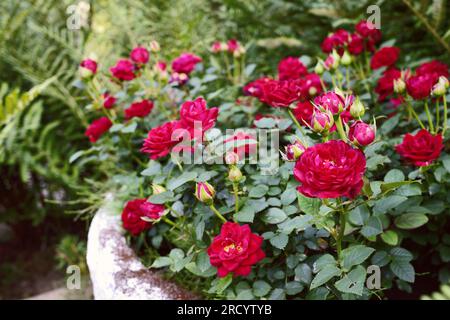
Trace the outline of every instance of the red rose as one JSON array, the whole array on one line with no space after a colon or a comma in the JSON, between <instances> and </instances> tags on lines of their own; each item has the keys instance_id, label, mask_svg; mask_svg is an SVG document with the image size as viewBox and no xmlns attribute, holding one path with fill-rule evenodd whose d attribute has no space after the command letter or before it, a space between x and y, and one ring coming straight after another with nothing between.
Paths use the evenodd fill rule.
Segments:
<instances>
[{"instance_id":1,"label":"red rose","mask_svg":"<svg viewBox=\"0 0 450 320\"><path fill-rule=\"evenodd\" d=\"M189 53L182 53L180 56L173 60L172 65L172 70L176 72L177 73L183 73L189 75L194 69L196 64L202 61L203 60L199 57L193 54Z\"/></svg>"},{"instance_id":2,"label":"red rose","mask_svg":"<svg viewBox=\"0 0 450 320\"><path fill-rule=\"evenodd\" d=\"M135 63L139 65L142 65L147 63L149 59L149 53L147 49L143 47L137 47L133 49L130 54L130 59Z\"/></svg>"},{"instance_id":3,"label":"red rose","mask_svg":"<svg viewBox=\"0 0 450 320\"><path fill-rule=\"evenodd\" d=\"M152 110L154 105L152 101L147 100L143 100L141 101L132 103L128 108L124 110L125 116L126 119L130 119L134 117L140 117L142 118L147 116Z\"/></svg>"},{"instance_id":4,"label":"red rose","mask_svg":"<svg viewBox=\"0 0 450 320\"><path fill-rule=\"evenodd\" d=\"M436 80L434 81L437 81L440 76L445 76L443 77L449 78L448 66L440 61L434 60L433 61L425 63L419 66L416 70L416 75L423 75L428 74L433 75L433 76Z\"/></svg>"},{"instance_id":5,"label":"red rose","mask_svg":"<svg viewBox=\"0 0 450 320\"><path fill-rule=\"evenodd\" d=\"M398 79L402 77L401 71L395 68L391 68L384 71L383 76L379 78L377 85L374 91L379 95L378 101L384 101L386 98L394 93L394 80Z\"/></svg>"},{"instance_id":6,"label":"red rose","mask_svg":"<svg viewBox=\"0 0 450 320\"><path fill-rule=\"evenodd\" d=\"M391 66L395 64L399 57L400 51L400 49L396 47L383 47L374 54L371 60L371 61L370 65L372 70L374 70L383 67L387 67Z\"/></svg>"},{"instance_id":7,"label":"red rose","mask_svg":"<svg viewBox=\"0 0 450 320\"><path fill-rule=\"evenodd\" d=\"M297 82L292 80L287 80L281 81L275 80L271 80L264 83L262 87L263 94L260 98L261 101L273 107L287 107L295 101L299 100L300 94L299 88Z\"/></svg>"},{"instance_id":8,"label":"red rose","mask_svg":"<svg viewBox=\"0 0 450 320\"><path fill-rule=\"evenodd\" d=\"M252 96L257 98L261 98L264 94L263 87L264 84L270 81L272 81L273 80L267 77L262 77L251 82L244 86L243 91L245 95Z\"/></svg>"},{"instance_id":9,"label":"red rose","mask_svg":"<svg viewBox=\"0 0 450 320\"><path fill-rule=\"evenodd\" d=\"M97 72L97 65L96 61L95 61L91 59L84 59L80 64L80 66L88 70L94 74Z\"/></svg>"},{"instance_id":10,"label":"red rose","mask_svg":"<svg viewBox=\"0 0 450 320\"><path fill-rule=\"evenodd\" d=\"M303 63L301 62L299 58L293 57L287 57L285 58L279 62L278 67L278 76L279 80L292 80L300 78L308 73L307 69Z\"/></svg>"},{"instance_id":11,"label":"red rose","mask_svg":"<svg viewBox=\"0 0 450 320\"><path fill-rule=\"evenodd\" d=\"M362 53L364 50L364 39L360 36L357 34L353 34L350 36L350 40L348 45L348 49L350 53L354 55L358 55Z\"/></svg>"},{"instance_id":12,"label":"red rose","mask_svg":"<svg viewBox=\"0 0 450 320\"><path fill-rule=\"evenodd\" d=\"M326 110L330 110L333 114L337 114L348 110L353 103L354 99L354 95L349 95L343 98L341 95L331 91L332 92L326 92L319 96L314 99L314 104Z\"/></svg>"},{"instance_id":13,"label":"red rose","mask_svg":"<svg viewBox=\"0 0 450 320\"><path fill-rule=\"evenodd\" d=\"M214 108L208 109L205 101L201 96L193 101L187 101L182 104L180 111L180 119L179 123L181 127L189 131L193 138L197 136L194 131L197 129L201 130L201 134L208 130L214 127L218 114L218 108Z\"/></svg>"},{"instance_id":14,"label":"red rose","mask_svg":"<svg viewBox=\"0 0 450 320\"><path fill-rule=\"evenodd\" d=\"M318 94L322 93L322 86L320 76L314 73L311 73L306 75L306 76L302 78L297 80L296 83L298 87L299 93L302 100L309 100Z\"/></svg>"},{"instance_id":15,"label":"red rose","mask_svg":"<svg viewBox=\"0 0 450 320\"><path fill-rule=\"evenodd\" d=\"M240 47L240 46L239 42L235 39L229 39L227 43L227 48L229 52L233 53L239 49Z\"/></svg>"},{"instance_id":16,"label":"red rose","mask_svg":"<svg viewBox=\"0 0 450 320\"><path fill-rule=\"evenodd\" d=\"M441 134L433 135L426 130L422 128L416 135L406 134L401 144L397 145L395 148L397 152L404 160L417 166L427 166L429 165L440 156L441 151L443 148L443 139Z\"/></svg>"},{"instance_id":17,"label":"red rose","mask_svg":"<svg viewBox=\"0 0 450 320\"><path fill-rule=\"evenodd\" d=\"M167 67L166 63L164 62L166 61L158 61L155 66L155 67L161 71L165 71Z\"/></svg>"},{"instance_id":18,"label":"red rose","mask_svg":"<svg viewBox=\"0 0 450 320\"><path fill-rule=\"evenodd\" d=\"M211 244L207 250L210 260L211 265L217 267L219 277L224 277L232 272L234 276L246 276L250 274L252 265L256 264L264 258L266 254L260 249L264 238L252 232L248 224L240 226L238 223L227 222L222 225L220 234L214 238Z\"/></svg>"},{"instance_id":19,"label":"red rose","mask_svg":"<svg viewBox=\"0 0 450 320\"><path fill-rule=\"evenodd\" d=\"M313 114L315 109L313 105L312 105L310 101L306 101L302 102L298 102L296 108L292 110L293 113L295 117L296 117L300 124L305 125L305 126L311 122Z\"/></svg>"},{"instance_id":20,"label":"red rose","mask_svg":"<svg viewBox=\"0 0 450 320\"><path fill-rule=\"evenodd\" d=\"M130 81L134 79L136 76L134 72L135 71L135 67L133 63L129 60L125 59L122 59L117 62L116 66L110 68L110 73L111 71L112 76L120 80L126 81Z\"/></svg>"},{"instance_id":21,"label":"red rose","mask_svg":"<svg viewBox=\"0 0 450 320\"><path fill-rule=\"evenodd\" d=\"M339 54L343 54L344 46L348 43L349 39L349 34L346 30L342 29L338 29L332 34L325 38L321 46L322 50L324 53L328 53L332 52L333 48L337 50Z\"/></svg>"},{"instance_id":22,"label":"red rose","mask_svg":"<svg viewBox=\"0 0 450 320\"><path fill-rule=\"evenodd\" d=\"M132 200L127 202L122 212L121 216L124 229L128 231L134 236L136 236L142 232L151 228L152 227L152 223L148 221L144 221L142 217L152 220L159 220L163 214L165 210L164 205L156 204L149 202L145 199L138 199Z\"/></svg>"},{"instance_id":23,"label":"red rose","mask_svg":"<svg viewBox=\"0 0 450 320\"><path fill-rule=\"evenodd\" d=\"M225 139L224 144L227 151L232 147L232 151L237 154L238 154L240 159L243 159L247 155L254 155L257 150L257 141L255 136L251 134L243 132L238 132L229 138Z\"/></svg>"},{"instance_id":24,"label":"red rose","mask_svg":"<svg viewBox=\"0 0 450 320\"><path fill-rule=\"evenodd\" d=\"M141 152L148 153L151 159L157 159L165 156L170 153L172 148L179 142L179 139L172 136L175 130L179 128L179 124L178 121L171 121L173 122L168 122L158 127L156 127L150 130L147 137L144 141L143 146L141 149Z\"/></svg>"},{"instance_id":25,"label":"red rose","mask_svg":"<svg viewBox=\"0 0 450 320\"><path fill-rule=\"evenodd\" d=\"M107 132L112 125L112 122L106 117L101 117L101 118L94 120L85 131L85 136L87 136L92 143L96 142L105 132Z\"/></svg>"},{"instance_id":26,"label":"red rose","mask_svg":"<svg viewBox=\"0 0 450 320\"><path fill-rule=\"evenodd\" d=\"M430 96L431 92L433 86L437 80L433 74L424 74L422 75L417 75L410 78L406 81L406 86L408 94L416 100L424 99Z\"/></svg>"},{"instance_id":27,"label":"red rose","mask_svg":"<svg viewBox=\"0 0 450 320\"><path fill-rule=\"evenodd\" d=\"M294 176L301 184L297 189L299 192L308 197L325 198L335 198L343 196L354 198L359 194L363 186L363 177L366 165L366 160L364 154L359 150L355 149L348 144L340 140L334 140L313 146L306 149L297 162L294 169Z\"/></svg>"},{"instance_id":28,"label":"red rose","mask_svg":"<svg viewBox=\"0 0 450 320\"><path fill-rule=\"evenodd\" d=\"M116 98L113 96L112 96L107 92L102 95L103 101L103 107L106 109L110 109L114 106L116 102Z\"/></svg>"},{"instance_id":29,"label":"red rose","mask_svg":"<svg viewBox=\"0 0 450 320\"><path fill-rule=\"evenodd\" d=\"M371 23L366 21L367 20L361 20L355 27L356 32L362 37L374 43L378 43L381 39L381 32L380 30L376 28L376 26Z\"/></svg>"},{"instance_id":30,"label":"red rose","mask_svg":"<svg viewBox=\"0 0 450 320\"><path fill-rule=\"evenodd\" d=\"M349 140L359 146L366 146L370 144L374 141L375 137L375 131L373 127L372 126L361 121L355 121L350 127L348 136Z\"/></svg>"}]
</instances>

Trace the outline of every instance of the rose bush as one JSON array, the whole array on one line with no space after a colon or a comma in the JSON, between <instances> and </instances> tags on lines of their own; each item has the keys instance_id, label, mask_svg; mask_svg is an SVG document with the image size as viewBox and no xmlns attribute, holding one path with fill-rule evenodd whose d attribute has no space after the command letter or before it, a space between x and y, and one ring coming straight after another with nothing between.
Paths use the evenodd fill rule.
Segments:
<instances>
[{"instance_id":1,"label":"rose bush","mask_svg":"<svg viewBox=\"0 0 450 320\"><path fill-rule=\"evenodd\" d=\"M121 59L110 70L97 61L96 72L82 79L92 100L95 117L103 113L102 121L95 120L85 133L94 145L83 153L89 158L95 153L99 160L113 158L117 170L111 178L117 207L122 211L123 224L146 261L151 261L151 268L164 268L170 274L181 273L201 279L200 292L207 297L234 299L284 298L319 299L368 299L389 295L390 289L412 290L416 275L413 264L424 259L423 252L432 252L434 277L444 281L450 277L447 233L449 201L446 190L450 173L450 158L445 147L448 136L448 65L435 61L423 63L414 69L403 63L400 49L381 42L381 31L362 20L352 32L341 29L328 36L321 45L324 55L315 59L317 65L311 65L311 57L280 57L280 62L270 75L258 73L256 65L246 62L247 47L235 40L213 43L208 54L183 53L168 63L162 61L159 45L141 46L131 51L130 59Z\"/></svg>"}]
</instances>

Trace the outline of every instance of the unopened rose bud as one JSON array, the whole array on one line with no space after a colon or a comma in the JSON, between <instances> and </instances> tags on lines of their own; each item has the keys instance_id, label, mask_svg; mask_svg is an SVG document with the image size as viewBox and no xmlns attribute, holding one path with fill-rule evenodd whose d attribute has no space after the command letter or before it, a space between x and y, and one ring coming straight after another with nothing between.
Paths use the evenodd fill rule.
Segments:
<instances>
[{"instance_id":1,"label":"unopened rose bud","mask_svg":"<svg viewBox=\"0 0 450 320\"><path fill-rule=\"evenodd\" d=\"M366 146L370 144L374 141L375 137L375 131L373 127L372 126L361 121L357 121L351 125L349 132L349 140L358 146Z\"/></svg>"},{"instance_id":2,"label":"unopened rose bud","mask_svg":"<svg viewBox=\"0 0 450 320\"><path fill-rule=\"evenodd\" d=\"M325 71L324 67L324 63L320 58L316 65L314 69L314 72L319 75L323 74L324 70Z\"/></svg>"},{"instance_id":3,"label":"unopened rose bud","mask_svg":"<svg viewBox=\"0 0 450 320\"><path fill-rule=\"evenodd\" d=\"M150 42L150 50L153 52L158 52L160 51L160 47L159 43L155 40L154 40Z\"/></svg>"},{"instance_id":4,"label":"unopened rose bud","mask_svg":"<svg viewBox=\"0 0 450 320\"><path fill-rule=\"evenodd\" d=\"M360 97L356 97L355 101L353 103L350 107L350 112L353 118L359 118L363 116L365 112L365 108L360 99L358 98Z\"/></svg>"},{"instance_id":5,"label":"unopened rose bud","mask_svg":"<svg viewBox=\"0 0 450 320\"><path fill-rule=\"evenodd\" d=\"M405 81L401 78L399 78L394 80L394 92L397 93L403 93L405 90L406 86Z\"/></svg>"},{"instance_id":6,"label":"unopened rose bud","mask_svg":"<svg viewBox=\"0 0 450 320\"><path fill-rule=\"evenodd\" d=\"M449 82L447 78L443 76L442 75L439 79L439 81L433 86L432 90L432 94L435 96L443 96L446 92L448 90L446 90L449 86Z\"/></svg>"},{"instance_id":7,"label":"unopened rose bud","mask_svg":"<svg viewBox=\"0 0 450 320\"><path fill-rule=\"evenodd\" d=\"M237 153L233 152L227 152L225 156L225 163L229 165L234 165L238 163L239 161L239 155Z\"/></svg>"},{"instance_id":8,"label":"unopened rose bud","mask_svg":"<svg viewBox=\"0 0 450 320\"><path fill-rule=\"evenodd\" d=\"M334 122L333 115L328 111L320 112L322 111L315 111L312 117L311 122L311 126L312 130L318 133L321 133L328 132L331 127L333 126Z\"/></svg>"},{"instance_id":9,"label":"unopened rose bud","mask_svg":"<svg viewBox=\"0 0 450 320\"><path fill-rule=\"evenodd\" d=\"M97 70L97 62L91 59L86 59L82 61L79 66L79 71L80 77L84 79L89 78L96 74Z\"/></svg>"},{"instance_id":10,"label":"unopened rose bud","mask_svg":"<svg viewBox=\"0 0 450 320\"><path fill-rule=\"evenodd\" d=\"M233 56L237 58L238 58L246 53L246 51L244 47L240 46L233 52Z\"/></svg>"},{"instance_id":11,"label":"unopened rose bud","mask_svg":"<svg viewBox=\"0 0 450 320\"><path fill-rule=\"evenodd\" d=\"M166 190L163 186L156 184L152 184L152 190L154 195L162 193L166 191Z\"/></svg>"},{"instance_id":12,"label":"unopened rose bud","mask_svg":"<svg viewBox=\"0 0 450 320\"><path fill-rule=\"evenodd\" d=\"M241 171L238 167L234 166L232 166L229 171L228 178L231 182L236 183L240 182L243 178L243 175Z\"/></svg>"},{"instance_id":13,"label":"unopened rose bud","mask_svg":"<svg viewBox=\"0 0 450 320\"><path fill-rule=\"evenodd\" d=\"M340 61L341 61L342 65L347 66L348 66L352 63L352 59L353 60L351 55L350 55L348 51L345 51Z\"/></svg>"},{"instance_id":14,"label":"unopened rose bud","mask_svg":"<svg viewBox=\"0 0 450 320\"><path fill-rule=\"evenodd\" d=\"M286 145L285 152L286 152L285 155L287 160L290 161L295 161L303 154L306 149L306 147L299 141L294 142L294 143L287 146Z\"/></svg>"},{"instance_id":15,"label":"unopened rose bud","mask_svg":"<svg viewBox=\"0 0 450 320\"><path fill-rule=\"evenodd\" d=\"M211 185L207 182L198 182L196 185L195 195L198 200L208 205L211 205L215 196L215 190L212 185Z\"/></svg>"}]
</instances>

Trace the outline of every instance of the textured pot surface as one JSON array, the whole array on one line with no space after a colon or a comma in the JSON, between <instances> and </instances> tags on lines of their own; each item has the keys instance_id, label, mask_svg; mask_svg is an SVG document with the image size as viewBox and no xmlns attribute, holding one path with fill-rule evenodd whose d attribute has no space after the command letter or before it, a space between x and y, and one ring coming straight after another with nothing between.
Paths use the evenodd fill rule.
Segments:
<instances>
[{"instance_id":1,"label":"textured pot surface","mask_svg":"<svg viewBox=\"0 0 450 320\"><path fill-rule=\"evenodd\" d=\"M162 279L160 275L156 271L147 269L141 262L134 252L127 244L121 224L120 215L114 215L104 208L101 208L96 214L91 223L88 236L87 260L93 287L93 292L95 299L123 299L156 300L195 299L195 295L166 280Z\"/></svg>"}]
</instances>

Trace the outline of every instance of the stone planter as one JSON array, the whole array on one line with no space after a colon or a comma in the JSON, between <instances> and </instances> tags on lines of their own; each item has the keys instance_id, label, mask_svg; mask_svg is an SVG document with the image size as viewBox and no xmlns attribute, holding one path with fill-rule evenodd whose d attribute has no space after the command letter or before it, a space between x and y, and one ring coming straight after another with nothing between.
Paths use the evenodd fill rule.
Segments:
<instances>
[{"instance_id":1,"label":"stone planter","mask_svg":"<svg viewBox=\"0 0 450 320\"><path fill-rule=\"evenodd\" d=\"M87 262L89 269L92 282L94 298L102 300L105 299L128 299L151 300L163 300L196 299L196 296L174 284L161 278L160 274L156 271L147 269L141 262L134 252L127 244L121 224L120 215L110 213L105 207L97 212L91 223L88 235L87 256Z\"/></svg>"}]
</instances>

